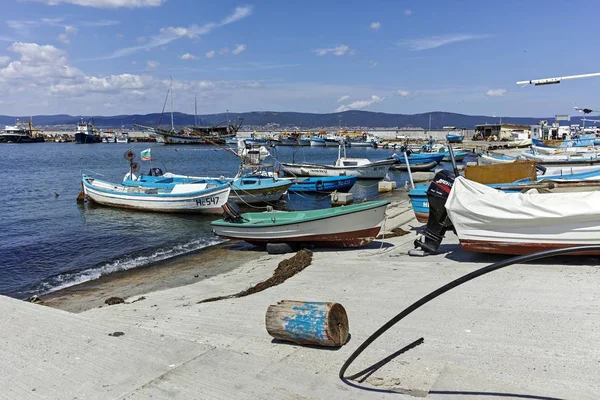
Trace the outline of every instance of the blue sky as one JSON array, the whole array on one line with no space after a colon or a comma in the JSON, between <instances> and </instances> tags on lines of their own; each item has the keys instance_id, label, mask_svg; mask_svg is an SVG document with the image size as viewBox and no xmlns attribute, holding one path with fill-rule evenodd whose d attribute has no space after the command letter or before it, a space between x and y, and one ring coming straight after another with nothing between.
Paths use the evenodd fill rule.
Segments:
<instances>
[{"instance_id":1,"label":"blue sky","mask_svg":"<svg viewBox=\"0 0 600 400\"><path fill-rule=\"evenodd\" d=\"M172 76L175 111L194 113L194 97L198 97L198 113L257 111L294 111L323 113L355 109L406 114L442 111L484 115L549 117L555 114L575 113L573 106L600 109L600 78L567 81L558 85L518 87L516 81L596 72L600 71L596 25L590 15L598 15L600 3L589 1L413 1L256 1L252 2L188 0L3 0L4 23L0 23L0 114L17 115L66 113L74 115L107 115L160 112Z\"/></svg>"}]
</instances>

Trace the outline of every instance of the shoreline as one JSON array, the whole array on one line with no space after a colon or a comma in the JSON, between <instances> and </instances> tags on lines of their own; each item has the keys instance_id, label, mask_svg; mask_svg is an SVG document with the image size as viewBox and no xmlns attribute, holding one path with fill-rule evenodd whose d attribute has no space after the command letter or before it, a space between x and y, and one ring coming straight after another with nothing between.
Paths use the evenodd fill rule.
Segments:
<instances>
[{"instance_id":1,"label":"shoreline","mask_svg":"<svg viewBox=\"0 0 600 400\"><path fill-rule=\"evenodd\" d=\"M43 305L69 312L78 313L105 306L105 300L111 297L119 297L125 299L154 292L186 286L234 270L244 263L263 256L265 252L260 249L240 241L231 240L164 260L155 262L150 265L112 273L93 280L88 281L39 296Z\"/></svg>"}]
</instances>

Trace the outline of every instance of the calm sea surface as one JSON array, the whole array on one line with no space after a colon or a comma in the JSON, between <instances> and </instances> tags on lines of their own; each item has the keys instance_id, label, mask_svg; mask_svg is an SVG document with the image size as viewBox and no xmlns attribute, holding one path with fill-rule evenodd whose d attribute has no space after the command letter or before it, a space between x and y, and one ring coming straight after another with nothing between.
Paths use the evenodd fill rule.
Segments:
<instances>
[{"instance_id":1,"label":"calm sea surface","mask_svg":"<svg viewBox=\"0 0 600 400\"><path fill-rule=\"evenodd\" d=\"M215 216L150 213L123 210L86 203L76 203L76 197L81 192L80 173L82 169L94 171L110 182L120 182L129 167L122 154L131 146L137 155L151 144L107 144L41 143L37 144L0 144L0 163L3 173L0 194L0 294L21 298L56 290L94 279L112 272L145 266L151 263L203 248L223 241L213 235L210 225ZM141 162L141 172L147 173L151 166L160 167L164 171L203 176L234 176L239 164L235 156L215 147L166 146L153 144L152 149L153 162ZM333 163L337 157L337 148L299 148L279 147L271 150L272 156L281 161L311 162ZM313 196L291 194L282 205L290 209L329 208L329 197L321 195ZM356 200L377 198L377 187L375 181L359 181L352 190ZM374 160L388 158L393 152L389 150L365 148L348 149L348 157L364 157ZM390 177L403 186L407 178L407 174L390 172Z\"/></svg>"}]
</instances>

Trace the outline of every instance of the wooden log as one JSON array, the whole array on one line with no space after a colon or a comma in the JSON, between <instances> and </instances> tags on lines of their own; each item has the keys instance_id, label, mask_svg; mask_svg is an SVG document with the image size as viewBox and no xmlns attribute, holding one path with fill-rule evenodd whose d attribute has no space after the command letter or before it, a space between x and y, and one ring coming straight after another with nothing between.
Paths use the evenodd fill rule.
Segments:
<instances>
[{"instance_id":1,"label":"wooden log","mask_svg":"<svg viewBox=\"0 0 600 400\"><path fill-rule=\"evenodd\" d=\"M266 313L265 319L267 332L274 338L301 344L306 344L333 347L338 347L344 345L348 339L349 327L346 311L341 304L330 302L308 302L284 300L275 305L270 305Z\"/></svg>"}]
</instances>

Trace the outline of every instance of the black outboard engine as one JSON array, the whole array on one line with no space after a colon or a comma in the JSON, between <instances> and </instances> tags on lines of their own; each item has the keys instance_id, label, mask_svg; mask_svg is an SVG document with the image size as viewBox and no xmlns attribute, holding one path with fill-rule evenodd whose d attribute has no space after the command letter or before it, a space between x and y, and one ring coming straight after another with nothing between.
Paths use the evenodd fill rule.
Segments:
<instances>
[{"instance_id":1,"label":"black outboard engine","mask_svg":"<svg viewBox=\"0 0 600 400\"><path fill-rule=\"evenodd\" d=\"M149 176L154 176L156 177L164 175L162 169L157 167L152 167L154 168L150 168L149 172Z\"/></svg>"},{"instance_id":2,"label":"black outboard engine","mask_svg":"<svg viewBox=\"0 0 600 400\"><path fill-rule=\"evenodd\" d=\"M420 248L425 252L429 254L435 254L439 247L447 230L452 228L452 223L448 218L445 206L447 200L454 183L455 175L451 171L443 170L436 174L427 191L427 195L429 204L429 216L425 232L422 237L414 242L415 248Z\"/></svg>"},{"instance_id":3,"label":"black outboard engine","mask_svg":"<svg viewBox=\"0 0 600 400\"><path fill-rule=\"evenodd\" d=\"M240 223L244 221L244 219L239 208L236 203L231 201L227 201L222 207L223 211L224 211L223 216L223 220L228 221L226 222Z\"/></svg>"}]
</instances>

